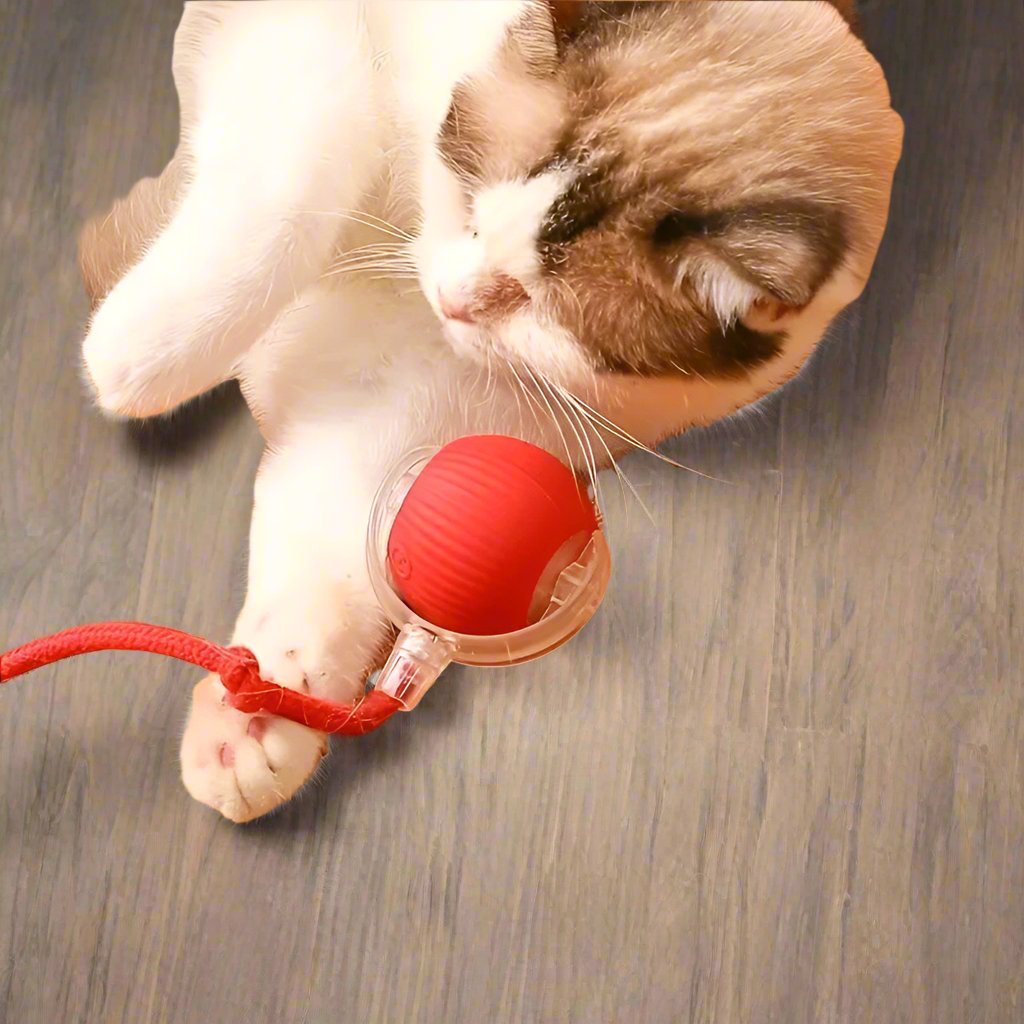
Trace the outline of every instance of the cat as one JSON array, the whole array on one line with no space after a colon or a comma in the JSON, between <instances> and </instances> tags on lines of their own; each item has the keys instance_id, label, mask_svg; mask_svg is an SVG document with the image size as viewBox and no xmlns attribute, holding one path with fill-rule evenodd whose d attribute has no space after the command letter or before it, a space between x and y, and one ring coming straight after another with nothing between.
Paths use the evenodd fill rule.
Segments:
<instances>
[{"instance_id":1,"label":"cat","mask_svg":"<svg viewBox=\"0 0 1024 1024\"><path fill-rule=\"evenodd\" d=\"M94 309L83 345L84 378L102 411L121 417L159 416L231 377L237 378L267 445L254 487L248 589L232 641L252 648L269 679L339 701L357 696L392 634L374 599L363 560L368 510L378 481L405 451L472 433L500 432L524 437L593 474L634 444L648 446L693 424L709 423L763 396L796 374L834 317L864 288L884 226L903 133L880 69L848 24L850 5L819 2L546 3L539 0L374 3L188 3L175 39L173 69L181 104L180 145L161 178L147 179L83 232L80 263ZM181 750L182 779L190 795L239 823L268 813L297 792L327 754L327 737L290 721L234 711L218 678L196 684Z\"/></svg>"}]
</instances>

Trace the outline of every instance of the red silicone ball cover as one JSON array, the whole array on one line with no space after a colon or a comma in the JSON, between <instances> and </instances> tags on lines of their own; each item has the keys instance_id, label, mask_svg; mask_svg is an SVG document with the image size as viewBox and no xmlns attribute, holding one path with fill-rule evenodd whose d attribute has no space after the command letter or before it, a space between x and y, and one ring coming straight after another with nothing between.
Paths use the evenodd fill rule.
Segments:
<instances>
[{"instance_id":1,"label":"red silicone ball cover","mask_svg":"<svg viewBox=\"0 0 1024 1024\"><path fill-rule=\"evenodd\" d=\"M590 535L599 527L593 504L572 471L549 452L517 439L496 434L464 437L442 448L428 463L410 489L394 521L388 541L388 560L394 583L406 604L426 621L452 631L477 635L493 635L525 628L537 582L557 551L577 534Z\"/></svg>"}]
</instances>

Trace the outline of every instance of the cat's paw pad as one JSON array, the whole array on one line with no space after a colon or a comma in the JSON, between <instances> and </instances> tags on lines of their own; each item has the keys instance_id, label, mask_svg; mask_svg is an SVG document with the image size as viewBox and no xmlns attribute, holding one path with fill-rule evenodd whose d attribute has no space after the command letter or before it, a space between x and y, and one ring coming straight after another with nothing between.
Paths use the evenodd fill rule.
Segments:
<instances>
[{"instance_id":1,"label":"cat's paw pad","mask_svg":"<svg viewBox=\"0 0 1024 1024\"><path fill-rule=\"evenodd\" d=\"M273 810L292 797L313 775L328 749L327 735L291 721L273 716L245 714L231 707L227 700L227 693L217 676L208 676L195 686L191 711L182 740L181 753L182 781L191 796L234 822L249 821Z\"/></svg>"}]
</instances>

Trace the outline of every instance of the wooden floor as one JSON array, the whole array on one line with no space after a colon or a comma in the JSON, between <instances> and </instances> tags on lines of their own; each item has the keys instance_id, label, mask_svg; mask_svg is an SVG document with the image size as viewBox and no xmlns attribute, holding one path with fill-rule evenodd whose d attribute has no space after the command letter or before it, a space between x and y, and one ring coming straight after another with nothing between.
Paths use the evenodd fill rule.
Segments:
<instances>
[{"instance_id":1,"label":"wooden floor","mask_svg":"<svg viewBox=\"0 0 1024 1024\"><path fill-rule=\"evenodd\" d=\"M175 751L192 675L178 666L136 656L96 656L14 685L0 693L0 1022L71 1022L616 1022L1009 1024L1024 1020L1024 70L1021 0L902 0L867 4L866 35L885 66L908 132L889 231L870 290L803 376L762 413L673 444L672 454L730 482L720 485L637 458L627 467L655 517L613 509L616 579L602 615L572 646L517 671L451 674L418 711L371 737L338 745L329 778L281 815L250 828L233 827L189 800L179 785ZM168 70L176 7L105 0L4 3L0 73L0 646L93 617L143 617L225 637L240 602L246 525L258 439L236 395L227 391L188 416L143 431L104 421L84 400L76 355L85 309L72 254L78 226L141 175L159 170L176 140L176 105Z\"/></svg>"}]
</instances>

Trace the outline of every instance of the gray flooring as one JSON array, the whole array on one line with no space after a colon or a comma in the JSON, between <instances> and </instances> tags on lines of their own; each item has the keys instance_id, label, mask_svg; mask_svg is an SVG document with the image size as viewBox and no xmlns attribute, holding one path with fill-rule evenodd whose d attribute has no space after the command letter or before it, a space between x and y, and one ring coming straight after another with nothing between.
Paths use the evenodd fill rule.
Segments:
<instances>
[{"instance_id":1,"label":"gray flooring","mask_svg":"<svg viewBox=\"0 0 1024 1024\"><path fill-rule=\"evenodd\" d=\"M1024 1019L1024 328L1024 8L1019 1L906 0L866 5L866 35L885 66L908 131L890 228L870 288L805 374L761 413L672 444L672 454L730 482L718 485L635 457L626 465L656 519L618 507L612 516L617 572L603 614L574 644L529 667L489 674L453 671L419 710L371 737L338 745L329 778L281 815L251 828L232 827L190 801L178 784L175 749L192 674L177 665L135 655L94 656L12 685L0 695L0 1020L14 1024L139 1021L618 1022L1006 1024ZM176 7L100 0L8 3L0 8L0 646L86 619L136 616L225 637L241 599L245 531L258 438L230 388L187 415L141 430L105 421L86 405L76 352L85 310L73 255L78 226L173 151L177 111L168 68Z\"/></svg>"}]
</instances>

